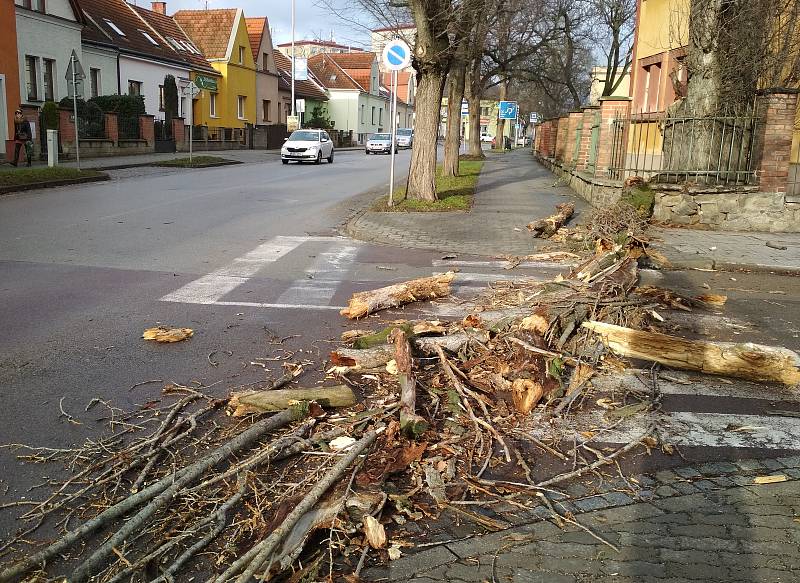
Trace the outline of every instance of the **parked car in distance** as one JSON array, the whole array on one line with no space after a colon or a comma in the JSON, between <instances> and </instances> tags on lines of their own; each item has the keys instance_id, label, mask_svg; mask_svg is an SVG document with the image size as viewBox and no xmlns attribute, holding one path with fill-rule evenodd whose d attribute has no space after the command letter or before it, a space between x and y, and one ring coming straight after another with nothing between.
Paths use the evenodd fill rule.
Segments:
<instances>
[{"instance_id":1,"label":"parked car in distance","mask_svg":"<svg viewBox=\"0 0 800 583\"><path fill-rule=\"evenodd\" d=\"M388 154L391 153L392 147L392 139L390 133L377 133L370 136L365 145L365 152L367 155L372 154L384 153ZM395 152L397 152L397 144L395 144Z\"/></svg>"},{"instance_id":2,"label":"parked car in distance","mask_svg":"<svg viewBox=\"0 0 800 583\"><path fill-rule=\"evenodd\" d=\"M409 128L398 128L396 137L397 141L397 146L400 148L411 148L413 145L413 129Z\"/></svg>"},{"instance_id":3,"label":"parked car in distance","mask_svg":"<svg viewBox=\"0 0 800 583\"><path fill-rule=\"evenodd\" d=\"M294 131L286 140L281 150L281 160L283 164L287 164L293 160L298 162L309 161L320 164L323 158L327 159L328 163L333 163L334 159L334 148L331 138L325 130L313 129L303 129Z\"/></svg>"},{"instance_id":4,"label":"parked car in distance","mask_svg":"<svg viewBox=\"0 0 800 583\"><path fill-rule=\"evenodd\" d=\"M480 141L484 143L492 143L494 140L494 136L488 133L484 132L482 132L480 136Z\"/></svg>"},{"instance_id":5,"label":"parked car in distance","mask_svg":"<svg viewBox=\"0 0 800 583\"><path fill-rule=\"evenodd\" d=\"M523 136L518 136L516 144L518 146L526 146L530 145L531 141L531 140L530 136L522 135Z\"/></svg>"}]
</instances>

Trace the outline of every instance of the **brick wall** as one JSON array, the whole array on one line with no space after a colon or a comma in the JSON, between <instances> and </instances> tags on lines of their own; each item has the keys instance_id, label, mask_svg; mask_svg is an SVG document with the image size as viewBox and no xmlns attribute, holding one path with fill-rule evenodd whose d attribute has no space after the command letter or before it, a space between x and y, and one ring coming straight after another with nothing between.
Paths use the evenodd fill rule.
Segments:
<instances>
[{"instance_id":1,"label":"brick wall","mask_svg":"<svg viewBox=\"0 0 800 583\"><path fill-rule=\"evenodd\" d=\"M580 137L581 142L578 151L578 156L576 162L576 170L580 172L586 172L588 164L592 138L592 128L596 114L599 108L596 106L589 106L582 109L580 124L582 124L581 136Z\"/></svg>"},{"instance_id":2,"label":"brick wall","mask_svg":"<svg viewBox=\"0 0 800 583\"><path fill-rule=\"evenodd\" d=\"M630 98L605 97L600 99L600 129L597 156L595 168L595 176L602 177L607 177L612 158L613 128L612 121L617 118L628 116L630 109Z\"/></svg>"},{"instance_id":3,"label":"brick wall","mask_svg":"<svg viewBox=\"0 0 800 583\"><path fill-rule=\"evenodd\" d=\"M62 144L74 144L76 133L72 110L66 109L59 109L59 129L60 139Z\"/></svg>"},{"instance_id":4,"label":"brick wall","mask_svg":"<svg viewBox=\"0 0 800 583\"><path fill-rule=\"evenodd\" d=\"M139 115L140 138L146 142L148 146L154 146L155 139L154 116L150 115Z\"/></svg>"},{"instance_id":5,"label":"brick wall","mask_svg":"<svg viewBox=\"0 0 800 583\"><path fill-rule=\"evenodd\" d=\"M104 113L105 117L105 128L106 138L112 141L115 146L118 145L119 141L118 114L114 112Z\"/></svg>"},{"instance_id":6,"label":"brick wall","mask_svg":"<svg viewBox=\"0 0 800 583\"><path fill-rule=\"evenodd\" d=\"M566 135L566 148L564 161L568 164L574 166L576 162L575 142L577 135L577 129L582 123L582 113L579 111L575 112L570 112L568 116Z\"/></svg>"},{"instance_id":7,"label":"brick wall","mask_svg":"<svg viewBox=\"0 0 800 583\"><path fill-rule=\"evenodd\" d=\"M760 161L756 172L759 179L760 191L768 193L787 193L788 187L792 139L797 110L798 94L794 92L781 92L764 95L759 98L758 108L759 114L762 118L759 128L758 143L756 154L756 159Z\"/></svg>"},{"instance_id":8,"label":"brick wall","mask_svg":"<svg viewBox=\"0 0 800 583\"><path fill-rule=\"evenodd\" d=\"M184 120L182 117L176 117L172 119L172 128L173 136L176 142L176 146L182 144L186 141L186 128Z\"/></svg>"},{"instance_id":9,"label":"brick wall","mask_svg":"<svg viewBox=\"0 0 800 583\"><path fill-rule=\"evenodd\" d=\"M569 119L567 116L559 117L558 124L558 130L557 132L555 158L563 163L566 159L568 148L568 144L569 140L568 135L568 127Z\"/></svg>"}]
</instances>

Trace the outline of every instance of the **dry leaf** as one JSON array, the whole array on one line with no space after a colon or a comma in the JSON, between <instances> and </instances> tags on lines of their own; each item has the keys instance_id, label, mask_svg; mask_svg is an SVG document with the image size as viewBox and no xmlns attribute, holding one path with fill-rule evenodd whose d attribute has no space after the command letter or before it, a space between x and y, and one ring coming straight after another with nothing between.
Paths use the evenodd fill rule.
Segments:
<instances>
[{"instance_id":1,"label":"dry leaf","mask_svg":"<svg viewBox=\"0 0 800 583\"><path fill-rule=\"evenodd\" d=\"M694 298L695 301L701 302L708 305L719 307L723 306L726 302L728 298L724 295L712 294L702 294Z\"/></svg>"},{"instance_id":2,"label":"dry leaf","mask_svg":"<svg viewBox=\"0 0 800 583\"><path fill-rule=\"evenodd\" d=\"M363 518L364 531L367 541L371 548L377 549L386 547L387 539L384 527L381 523L372 516L367 514Z\"/></svg>"},{"instance_id":3,"label":"dry leaf","mask_svg":"<svg viewBox=\"0 0 800 583\"><path fill-rule=\"evenodd\" d=\"M333 450L343 450L348 448L353 445L357 440L353 438L348 436L341 436L336 438L329 442L329 447Z\"/></svg>"},{"instance_id":4,"label":"dry leaf","mask_svg":"<svg viewBox=\"0 0 800 583\"><path fill-rule=\"evenodd\" d=\"M399 559L402 555L401 551L399 547L395 545L395 546L390 547L388 550L388 555L390 560L395 560Z\"/></svg>"},{"instance_id":5,"label":"dry leaf","mask_svg":"<svg viewBox=\"0 0 800 583\"><path fill-rule=\"evenodd\" d=\"M170 328L163 326L154 327L146 329L143 333L142 338L149 341L153 341L161 343L172 343L184 340L193 336L194 332L192 328Z\"/></svg>"},{"instance_id":6,"label":"dry leaf","mask_svg":"<svg viewBox=\"0 0 800 583\"><path fill-rule=\"evenodd\" d=\"M754 478L754 484L770 484L775 483L784 482L788 480L788 476L781 474L776 474L778 475L760 476Z\"/></svg>"}]
</instances>

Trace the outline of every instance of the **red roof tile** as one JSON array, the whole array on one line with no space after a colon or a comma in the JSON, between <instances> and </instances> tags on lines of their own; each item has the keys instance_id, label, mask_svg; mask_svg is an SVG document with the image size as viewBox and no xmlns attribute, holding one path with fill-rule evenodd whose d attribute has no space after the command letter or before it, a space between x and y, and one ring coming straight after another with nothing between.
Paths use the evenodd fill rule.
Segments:
<instances>
[{"instance_id":1,"label":"red roof tile","mask_svg":"<svg viewBox=\"0 0 800 583\"><path fill-rule=\"evenodd\" d=\"M254 58L257 61L264 30L267 21L266 17L253 17L251 18L246 18L246 23L248 35Z\"/></svg>"},{"instance_id":2,"label":"red roof tile","mask_svg":"<svg viewBox=\"0 0 800 583\"><path fill-rule=\"evenodd\" d=\"M327 101L329 96L314 82L319 81L309 65L309 80L299 81L295 81L295 94L301 98L306 98ZM291 59L279 52L274 51L274 59L280 75L279 82L279 88L287 91L291 91Z\"/></svg>"},{"instance_id":3,"label":"red roof tile","mask_svg":"<svg viewBox=\"0 0 800 583\"><path fill-rule=\"evenodd\" d=\"M193 70L215 74L219 74L209 65L205 57L184 32L171 17L137 6L131 6L162 39L166 40L191 66Z\"/></svg>"},{"instance_id":4,"label":"red roof tile","mask_svg":"<svg viewBox=\"0 0 800 583\"><path fill-rule=\"evenodd\" d=\"M356 52L354 53L334 53L329 55L339 66L346 70L365 69L371 71L373 62L376 60L375 54L370 52Z\"/></svg>"},{"instance_id":5,"label":"red roof tile","mask_svg":"<svg viewBox=\"0 0 800 583\"><path fill-rule=\"evenodd\" d=\"M315 40L295 40L295 46L303 46L307 45L320 46L354 51L363 52L363 49L347 45L342 45L333 41ZM292 43L290 42L278 44L277 46L282 48L291 47Z\"/></svg>"},{"instance_id":6,"label":"red roof tile","mask_svg":"<svg viewBox=\"0 0 800 583\"><path fill-rule=\"evenodd\" d=\"M322 85L330 89L338 89L357 90L364 91L364 88L360 85L343 69L339 66L333 58L334 54L318 54L309 58L308 63L309 68L320 81Z\"/></svg>"},{"instance_id":7,"label":"red roof tile","mask_svg":"<svg viewBox=\"0 0 800 583\"><path fill-rule=\"evenodd\" d=\"M181 10L172 15L175 20L191 39L209 59L218 59L226 57L229 42L237 13L237 9L214 9L210 10Z\"/></svg>"}]
</instances>

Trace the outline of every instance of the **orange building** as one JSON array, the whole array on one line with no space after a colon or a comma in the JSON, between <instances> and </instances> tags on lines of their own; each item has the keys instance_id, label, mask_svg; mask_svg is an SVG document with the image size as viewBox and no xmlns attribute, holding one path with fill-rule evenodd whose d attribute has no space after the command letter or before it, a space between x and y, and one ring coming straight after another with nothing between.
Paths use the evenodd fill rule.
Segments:
<instances>
[{"instance_id":1,"label":"orange building","mask_svg":"<svg viewBox=\"0 0 800 583\"><path fill-rule=\"evenodd\" d=\"M20 103L19 78L19 68L17 46L16 21L15 6L13 2L3 1L0 5L0 31L4 31L0 36L0 139L6 141L13 138L13 113ZM7 150L3 147L3 153Z\"/></svg>"}]
</instances>

